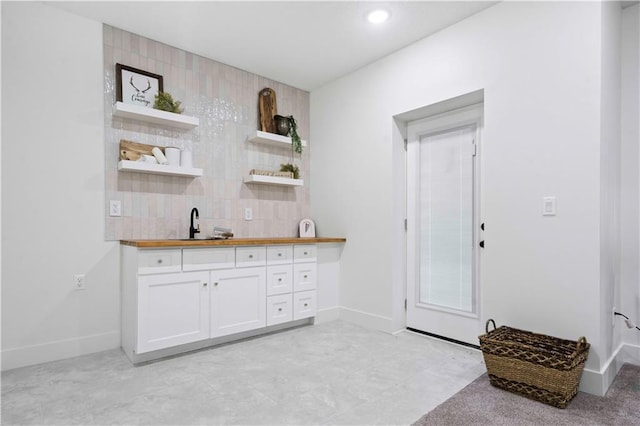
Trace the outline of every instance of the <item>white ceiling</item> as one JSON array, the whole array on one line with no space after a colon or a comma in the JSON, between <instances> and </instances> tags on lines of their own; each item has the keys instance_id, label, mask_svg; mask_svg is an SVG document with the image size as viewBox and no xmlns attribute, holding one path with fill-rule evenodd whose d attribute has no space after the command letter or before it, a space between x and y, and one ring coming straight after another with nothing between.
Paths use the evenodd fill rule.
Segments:
<instances>
[{"instance_id":1,"label":"white ceiling","mask_svg":"<svg viewBox=\"0 0 640 426\"><path fill-rule=\"evenodd\" d=\"M274 2L268 1L198 1L149 1L127 2L99 1L81 1L77 2L49 2L54 6L215 60L305 90L310 91L368 64L497 3L496 1L333 1ZM377 7L384 7L391 11L391 19L385 23L375 26L366 22L366 13Z\"/></svg>"}]
</instances>

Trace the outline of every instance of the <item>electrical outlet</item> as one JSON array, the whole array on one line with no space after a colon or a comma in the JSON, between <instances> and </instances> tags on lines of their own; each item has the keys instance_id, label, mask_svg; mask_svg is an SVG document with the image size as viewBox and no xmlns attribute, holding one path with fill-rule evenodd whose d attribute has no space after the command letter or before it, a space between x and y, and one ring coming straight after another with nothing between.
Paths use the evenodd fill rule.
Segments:
<instances>
[{"instance_id":1,"label":"electrical outlet","mask_svg":"<svg viewBox=\"0 0 640 426\"><path fill-rule=\"evenodd\" d=\"M74 285L74 289L79 290L84 290L85 288L85 275L83 274L76 274L73 281Z\"/></svg>"},{"instance_id":2,"label":"electrical outlet","mask_svg":"<svg viewBox=\"0 0 640 426\"><path fill-rule=\"evenodd\" d=\"M250 221L253 219L252 208L248 207L247 206L244 210L244 220L246 221Z\"/></svg>"},{"instance_id":3,"label":"electrical outlet","mask_svg":"<svg viewBox=\"0 0 640 426\"><path fill-rule=\"evenodd\" d=\"M120 217L121 215L121 201L119 200L110 200L109 205L109 216L114 217Z\"/></svg>"}]
</instances>

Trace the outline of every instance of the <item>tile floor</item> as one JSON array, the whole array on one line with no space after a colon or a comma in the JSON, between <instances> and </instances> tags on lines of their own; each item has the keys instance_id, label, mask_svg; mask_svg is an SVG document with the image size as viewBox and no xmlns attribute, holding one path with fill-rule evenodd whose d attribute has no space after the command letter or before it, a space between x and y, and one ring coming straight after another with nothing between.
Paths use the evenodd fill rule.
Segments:
<instances>
[{"instance_id":1,"label":"tile floor","mask_svg":"<svg viewBox=\"0 0 640 426\"><path fill-rule=\"evenodd\" d=\"M131 365L121 350L112 350L75 358L2 372L2 424L84 424L89 425L134 424L171 425L256 424L318 424L335 425L410 424L471 382L485 371L480 352L408 332L393 336L340 321L298 328L135 367Z\"/></svg>"}]
</instances>

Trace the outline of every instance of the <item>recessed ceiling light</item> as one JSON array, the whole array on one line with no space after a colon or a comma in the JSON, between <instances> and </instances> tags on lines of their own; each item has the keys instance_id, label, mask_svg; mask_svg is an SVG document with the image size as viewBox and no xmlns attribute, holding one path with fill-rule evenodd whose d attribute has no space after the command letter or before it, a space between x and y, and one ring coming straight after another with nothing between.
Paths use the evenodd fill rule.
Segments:
<instances>
[{"instance_id":1,"label":"recessed ceiling light","mask_svg":"<svg viewBox=\"0 0 640 426\"><path fill-rule=\"evenodd\" d=\"M386 10L382 9L377 9L368 13L367 18L370 23L376 24L384 22L390 17L390 13Z\"/></svg>"}]
</instances>

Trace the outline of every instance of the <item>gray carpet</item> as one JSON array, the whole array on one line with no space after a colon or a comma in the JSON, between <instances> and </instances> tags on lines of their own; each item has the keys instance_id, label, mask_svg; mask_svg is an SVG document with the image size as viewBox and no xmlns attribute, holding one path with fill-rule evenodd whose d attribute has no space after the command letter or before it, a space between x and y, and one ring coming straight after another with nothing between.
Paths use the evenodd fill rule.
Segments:
<instances>
[{"instance_id":1,"label":"gray carpet","mask_svg":"<svg viewBox=\"0 0 640 426\"><path fill-rule=\"evenodd\" d=\"M484 374L452 397L415 422L412 426L435 425L604 425L640 425L640 366L624 364L606 395L601 397L579 392L566 409L560 409L501 390L490 385L487 375Z\"/></svg>"}]
</instances>

